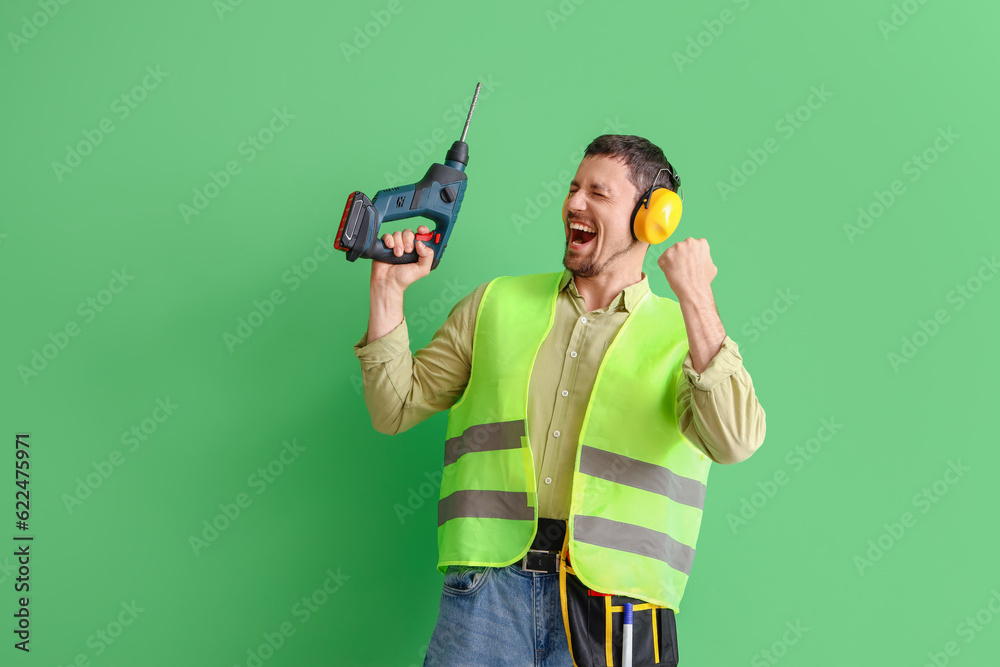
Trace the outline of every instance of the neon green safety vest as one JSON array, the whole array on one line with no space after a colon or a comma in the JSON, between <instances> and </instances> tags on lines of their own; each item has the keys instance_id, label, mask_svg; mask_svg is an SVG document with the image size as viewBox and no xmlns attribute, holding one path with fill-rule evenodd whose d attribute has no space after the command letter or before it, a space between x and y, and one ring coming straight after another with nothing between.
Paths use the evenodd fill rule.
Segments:
<instances>
[{"instance_id":1,"label":"neon green safety vest","mask_svg":"<svg viewBox=\"0 0 1000 667\"><path fill-rule=\"evenodd\" d=\"M585 414L576 454L569 520L569 556L579 579L592 590L637 598L677 610L692 566L702 515L711 460L685 439L678 428L675 412L676 387L689 346L678 302L647 293L630 313L603 357ZM506 566L523 558L533 541L538 519L534 465L528 437L527 387L535 358L552 325L562 272L495 279L486 287L476 318L471 376L463 397L450 409L438 514L439 571L444 572L448 565Z\"/></svg>"}]
</instances>

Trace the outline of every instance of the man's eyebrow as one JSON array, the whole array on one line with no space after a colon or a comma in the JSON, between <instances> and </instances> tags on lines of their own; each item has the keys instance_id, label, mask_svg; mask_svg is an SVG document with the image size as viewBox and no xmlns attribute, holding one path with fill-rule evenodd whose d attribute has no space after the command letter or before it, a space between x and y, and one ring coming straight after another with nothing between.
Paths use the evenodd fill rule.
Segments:
<instances>
[{"instance_id":1,"label":"man's eyebrow","mask_svg":"<svg viewBox=\"0 0 1000 667\"><path fill-rule=\"evenodd\" d=\"M595 190L599 190L608 193L612 192L610 188L602 183L595 183L591 185L591 189ZM571 187L575 185L579 188L579 182L575 179L573 179L570 184Z\"/></svg>"}]
</instances>

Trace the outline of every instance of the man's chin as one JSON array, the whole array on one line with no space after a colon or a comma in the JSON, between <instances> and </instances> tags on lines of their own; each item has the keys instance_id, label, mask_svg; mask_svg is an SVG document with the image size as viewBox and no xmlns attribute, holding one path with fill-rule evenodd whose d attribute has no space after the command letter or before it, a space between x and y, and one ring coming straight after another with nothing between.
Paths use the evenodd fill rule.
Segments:
<instances>
[{"instance_id":1,"label":"man's chin","mask_svg":"<svg viewBox=\"0 0 1000 667\"><path fill-rule=\"evenodd\" d=\"M594 268L592 263L579 257L579 254L567 249L563 262L564 267L571 272L574 276L587 277L592 277L594 274Z\"/></svg>"}]
</instances>

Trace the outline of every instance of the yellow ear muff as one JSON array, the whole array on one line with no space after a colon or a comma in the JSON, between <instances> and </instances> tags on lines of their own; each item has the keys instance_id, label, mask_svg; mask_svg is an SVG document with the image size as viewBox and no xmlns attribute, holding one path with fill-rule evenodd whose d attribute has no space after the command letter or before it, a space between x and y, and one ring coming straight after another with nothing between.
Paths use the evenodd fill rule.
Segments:
<instances>
[{"instance_id":1,"label":"yellow ear muff","mask_svg":"<svg viewBox=\"0 0 1000 667\"><path fill-rule=\"evenodd\" d=\"M664 242L675 230L678 225L682 212L682 201L676 192L659 187L654 189L649 202L648 208L644 205L640 205L635 215L634 224L634 234L640 241L654 245Z\"/></svg>"}]
</instances>

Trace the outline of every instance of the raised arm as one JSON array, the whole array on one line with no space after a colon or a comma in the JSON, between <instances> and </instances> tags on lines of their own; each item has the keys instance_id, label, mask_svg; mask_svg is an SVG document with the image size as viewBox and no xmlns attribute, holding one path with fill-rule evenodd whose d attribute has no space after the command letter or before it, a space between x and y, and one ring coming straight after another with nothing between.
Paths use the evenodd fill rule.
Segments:
<instances>
[{"instance_id":1,"label":"raised arm","mask_svg":"<svg viewBox=\"0 0 1000 667\"><path fill-rule=\"evenodd\" d=\"M678 383L676 412L680 429L687 439L718 463L735 463L746 459L763 443L765 432L765 414L756 397L751 379L743 364L736 343L729 338L719 316L711 287L717 269L711 259L707 240L690 238L669 247L657 261L678 299L690 348Z\"/></svg>"},{"instance_id":2,"label":"raised arm","mask_svg":"<svg viewBox=\"0 0 1000 667\"><path fill-rule=\"evenodd\" d=\"M385 434L396 434L406 430L437 412L447 409L457 401L467 385L471 368L471 351L476 312L485 285L460 300L428 345L412 356L403 307L403 294L408 285L429 273L433 252L414 238L411 229L382 237L386 244L398 255L415 249L420 257L419 263L398 266L372 261L371 299L368 332L353 348L361 364L365 400L375 429Z\"/></svg>"}]
</instances>

